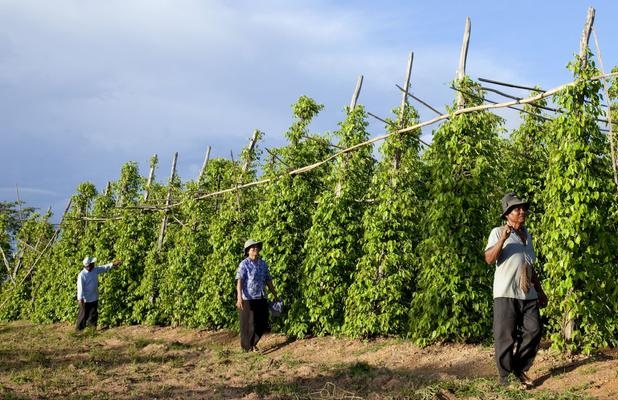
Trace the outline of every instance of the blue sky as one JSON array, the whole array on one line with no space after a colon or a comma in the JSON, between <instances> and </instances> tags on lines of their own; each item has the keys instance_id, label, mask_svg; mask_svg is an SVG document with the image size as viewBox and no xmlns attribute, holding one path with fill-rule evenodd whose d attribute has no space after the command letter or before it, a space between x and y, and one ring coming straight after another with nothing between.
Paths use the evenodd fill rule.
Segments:
<instances>
[{"instance_id":1,"label":"blue sky","mask_svg":"<svg viewBox=\"0 0 618 400\"><path fill-rule=\"evenodd\" d=\"M265 132L264 148L284 145L284 133L292 120L290 105L301 95L308 95L326 107L311 126L314 132L334 131L343 118L359 74L365 77L359 101L371 112L384 118L401 102L397 84L402 85L409 51L415 52L411 86L414 94L441 110L455 98L449 86L455 75L466 16L471 17L472 29L467 69L468 75L549 88L571 81L566 66L577 50L588 6L596 8L595 26L606 70L615 66L618 55L618 3L610 0L589 3L577 1L325 1L87 0L0 0L0 201L16 200L16 186L26 204L60 213L80 182L91 181L102 191L108 181L117 179L122 164L136 160L145 176L151 154L159 154L158 180L166 181L173 153L179 151L178 170L183 181L196 178L207 147L212 146L212 157L237 155L256 128ZM373 120L369 128L372 136L384 134L383 124ZM435 115L414 102L424 121ZM515 125L513 114L508 114L510 127ZM430 141L431 126L423 134Z\"/></svg>"}]
</instances>

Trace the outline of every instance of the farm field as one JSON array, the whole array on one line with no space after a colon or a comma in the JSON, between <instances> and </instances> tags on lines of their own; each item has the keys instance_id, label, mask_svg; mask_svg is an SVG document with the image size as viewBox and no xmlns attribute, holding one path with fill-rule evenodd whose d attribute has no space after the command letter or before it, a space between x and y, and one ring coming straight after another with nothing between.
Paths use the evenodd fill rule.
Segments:
<instances>
[{"instance_id":1,"label":"farm field","mask_svg":"<svg viewBox=\"0 0 618 400\"><path fill-rule=\"evenodd\" d=\"M618 351L609 349L590 357L580 356L567 358L542 348L530 375L537 380L537 388L526 390L516 387L502 388L497 385L491 345L442 344L421 348L406 340L391 338L367 341L330 337L321 337L290 341L280 334L268 334L260 343L260 352L245 353L240 351L236 332L228 331L213 332L171 327L129 326L75 333L71 324L40 325L22 321L0 324L0 398L5 399L256 399L588 399L618 399Z\"/></svg>"}]
</instances>

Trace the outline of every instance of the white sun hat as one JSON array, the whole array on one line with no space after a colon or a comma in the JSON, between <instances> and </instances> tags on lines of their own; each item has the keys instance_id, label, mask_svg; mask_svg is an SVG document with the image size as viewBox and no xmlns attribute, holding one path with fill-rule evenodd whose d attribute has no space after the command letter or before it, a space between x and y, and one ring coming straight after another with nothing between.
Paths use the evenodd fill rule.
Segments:
<instances>
[{"instance_id":1,"label":"white sun hat","mask_svg":"<svg viewBox=\"0 0 618 400\"><path fill-rule=\"evenodd\" d=\"M97 261L97 258L88 256L84 258L82 262L83 266L85 267Z\"/></svg>"}]
</instances>

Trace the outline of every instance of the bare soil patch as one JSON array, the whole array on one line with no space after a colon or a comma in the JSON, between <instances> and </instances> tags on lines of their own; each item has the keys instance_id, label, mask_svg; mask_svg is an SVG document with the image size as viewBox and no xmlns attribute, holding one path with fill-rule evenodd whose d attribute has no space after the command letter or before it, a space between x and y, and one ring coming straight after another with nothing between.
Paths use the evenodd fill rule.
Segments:
<instances>
[{"instance_id":1,"label":"bare soil patch","mask_svg":"<svg viewBox=\"0 0 618 400\"><path fill-rule=\"evenodd\" d=\"M479 345L443 344L421 348L405 340L390 338L367 341L330 337L320 337L293 341L280 334L268 334L260 343L260 352L245 353L240 350L237 333L228 331L211 332L181 328L134 326L76 333L70 324L38 325L26 322L0 323L0 399L45 399L58 398L83 399L404 399L618 399L618 351L608 349L594 356L563 357L546 349L541 350L530 375L536 379L537 387L528 391L517 387L503 388L497 385L492 347Z\"/></svg>"}]
</instances>

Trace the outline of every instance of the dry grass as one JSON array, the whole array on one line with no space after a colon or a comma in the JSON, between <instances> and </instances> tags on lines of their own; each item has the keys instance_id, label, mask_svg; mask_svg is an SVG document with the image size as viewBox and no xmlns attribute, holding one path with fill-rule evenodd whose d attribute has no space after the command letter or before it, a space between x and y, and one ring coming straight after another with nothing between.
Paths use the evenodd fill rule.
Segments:
<instances>
[{"instance_id":1,"label":"dry grass","mask_svg":"<svg viewBox=\"0 0 618 400\"><path fill-rule=\"evenodd\" d=\"M618 398L618 364L611 350L594 358L566 360L541 351L533 372L541 386L529 392L516 388L504 389L496 385L492 351L489 347L466 345L442 345L420 348L400 339L380 339L372 342L325 337L291 341L280 335L269 335L262 340L259 353L247 353L240 351L236 333L227 331L210 332L178 328L134 326L76 333L69 324L39 325L26 322L0 323L0 398L5 399L237 399L543 399Z\"/></svg>"}]
</instances>

